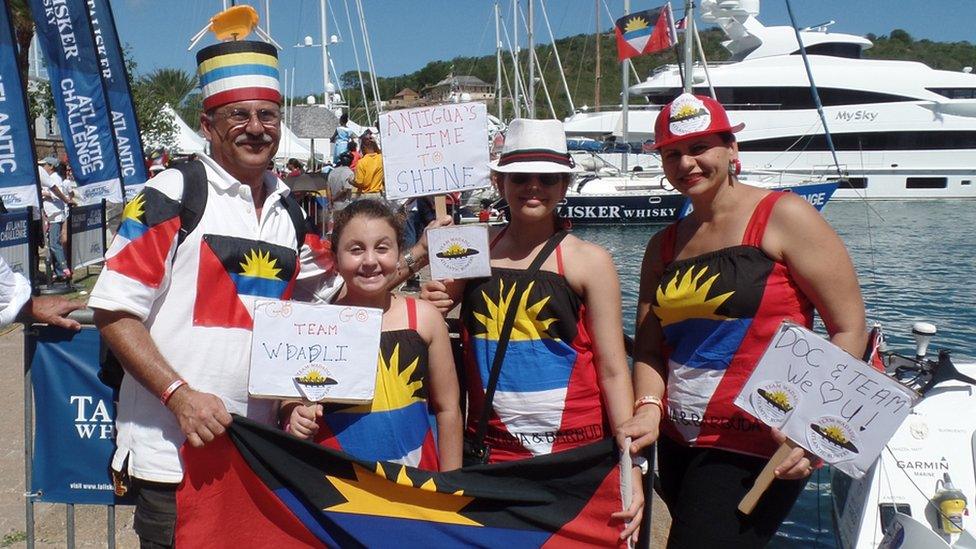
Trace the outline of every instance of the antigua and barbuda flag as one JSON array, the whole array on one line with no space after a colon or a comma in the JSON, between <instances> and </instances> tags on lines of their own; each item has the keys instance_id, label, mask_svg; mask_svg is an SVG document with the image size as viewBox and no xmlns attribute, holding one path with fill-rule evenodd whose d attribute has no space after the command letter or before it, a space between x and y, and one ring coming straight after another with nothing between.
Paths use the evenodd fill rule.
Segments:
<instances>
[{"instance_id":1,"label":"antigua and barbuda flag","mask_svg":"<svg viewBox=\"0 0 976 549\"><path fill-rule=\"evenodd\" d=\"M393 463L357 460L343 453L292 437L285 432L236 416L227 433L202 448L182 447L185 477L177 492L176 546L181 547L387 547L609 547L620 546L621 525L610 521L608 517L622 507L617 451L610 439L571 450L521 461L471 467L444 473L425 471Z\"/></svg>"},{"instance_id":2,"label":"antigua and barbuda flag","mask_svg":"<svg viewBox=\"0 0 976 549\"><path fill-rule=\"evenodd\" d=\"M147 187L126 204L122 216L122 220L111 248L108 252L106 264L109 269L152 288L158 288L166 271L165 266L177 232L180 226L180 203L154 188Z\"/></svg>"},{"instance_id":3,"label":"antigua and barbuda flag","mask_svg":"<svg viewBox=\"0 0 976 549\"><path fill-rule=\"evenodd\" d=\"M624 16L616 21L614 30L617 39L618 61L669 48L677 42L672 30L670 3L656 9L643 11Z\"/></svg>"},{"instance_id":4,"label":"antigua and barbuda flag","mask_svg":"<svg viewBox=\"0 0 976 549\"><path fill-rule=\"evenodd\" d=\"M199 272L197 280L197 293L194 305L193 324L199 326L252 329L253 319L240 296L285 300L290 299L298 269L297 255L294 249L260 241L221 235L208 234L203 236L200 245Z\"/></svg>"}]
</instances>

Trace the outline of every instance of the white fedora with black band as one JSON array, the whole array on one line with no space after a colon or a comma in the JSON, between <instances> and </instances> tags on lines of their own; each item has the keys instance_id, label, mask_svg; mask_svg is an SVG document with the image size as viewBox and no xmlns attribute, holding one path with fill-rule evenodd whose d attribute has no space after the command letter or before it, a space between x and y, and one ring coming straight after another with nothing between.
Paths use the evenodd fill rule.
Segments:
<instances>
[{"instance_id":1,"label":"white fedora with black band","mask_svg":"<svg viewBox=\"0 0 976 549\"><path fill-rule=\"evenodd\" d=\"M556 120L513 119L507 129L501 155L497 160L488 164L491 170L503 173L575 173L579 171L568 151L565 132L562 121Z\"/></svg>"}]
</instances>

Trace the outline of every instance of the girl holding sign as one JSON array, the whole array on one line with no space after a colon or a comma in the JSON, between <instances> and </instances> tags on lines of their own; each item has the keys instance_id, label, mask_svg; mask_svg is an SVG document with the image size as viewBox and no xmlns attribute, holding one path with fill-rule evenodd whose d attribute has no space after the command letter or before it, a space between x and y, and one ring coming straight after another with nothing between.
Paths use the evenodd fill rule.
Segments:
<instances>
[{"instance_id":1,"label":"girl holding sign","mask_svg":"<svg viewBox=\"0 0 976 549\"><path fill-rule=\"evenodd\" d=\"M396 273L403 237L402 226L385 203L373 200L357 200L336 214L331 240L336 260L336 269L344 281L344 288L334 304L383 309L380 352L375 394L371 403L353 406L306 404L292 401L283 404L280 414L287 430L301 439L311 438L323 445L342 450L360 459L392 461L423 469L447 471L461 466L461 418L459 406L459 389L447 329L439 312L428 303L392 294L386 289ZM430 422L429 408L436 421L436 434Z\"/></svg>"},{"instance_id":2,"label":"girl holding sign","mask_svg":"<svg viewBox=\"0 0 976 549\"><path fill-rule=\"evenodd\" d=\"M818 460L798 447L775 469L777 478L749 517L736 513L736 506L785 438L732 404L782 321L788 319L810 328L816 308L835 344L860 357L866 343L864 307L853 265L840 238L812 206L796 195L765 190L739 183L738 149L733 134L743 127L731 125L722 106L711 98L683 94L662 109L655 124L655 141L668 181L693 202L694 213L654 235L647 246L642 266L633 375L638 397L635 416L622 430L634 439L633 452L657 440L662 494L673 518L668 547L763 547L773 536L794 503Z\"/></svg>"},{"instance_id":3,"label":"girl holding sign","mask_svg":"<svg viewBox=\"0 0 976 549\"><path fill-rule=\"evenodd\" d=\"M509 125L502 154L491 166L494 183L510 207L510 225L490 234L491 277L466 281L430 281L421 294L446 314L460 299L469 407L465 454L489 462L511 461L565 450L617 435L619 426L632 417L633 391L623 343L619 280L611 257L605 249L566 234L562 220L555 216L557 205L564 197L575 170L561 121L516 119ZM614 515L615 519L629 522L620 537L635 536L643 504L640 469L633 469L634 502L628 510Z\"/></svg>"}]
</instances>

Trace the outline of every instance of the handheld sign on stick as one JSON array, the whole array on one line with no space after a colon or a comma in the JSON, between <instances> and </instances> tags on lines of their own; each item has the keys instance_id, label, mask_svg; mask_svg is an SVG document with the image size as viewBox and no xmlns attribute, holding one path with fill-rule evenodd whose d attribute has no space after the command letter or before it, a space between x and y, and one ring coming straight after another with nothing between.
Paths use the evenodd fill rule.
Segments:
<instances>
[{"instance_id":1,"label":"handheld sign on stick","mask_svg":"<svg viewBox=\"0 0 976 549\"><path fill-rule=\"evenodd\" d=\"M447 104L390 111L379 116L379 127L383 145L383 157L385 190L388 200L459 192L489 187L487 108L483 103L469 102Z\"/></svg>"},{"instance_id":2,"label":"handheld sign on stick","mask_svg":"<svg viewBox=\"0 0 976 549\"><path fill-rule=\"evenodd\" d=\"M373 399L378 362L382 314L381 309L258 299L255 305L249 377L249 395L259 398L299 398L313 402L365 403Z\"/></svg>"},{"instance_id":3,"label":"handheld sign on stick","mask_svg":"<svg viewBox=\"0 0 976 549\"><path fill-rule=\"evenodd\" d=\"M735 400L736 405L768 425L780 429L792 444L812 452L837 469L855 478L861 478L880 454L885 445L908 415L917 398L917 394L806 328L789 322L783 322L746 384ZM753 488L758 494L747 494L739 508L744 512L751 512L742 507L751 499L752 506L773 479L773 470L791 450L784 445L770 461Z\"/></svg>"},{"instance_id":4,"label":"handheld sign on stick","mask_svg":"<svg viewBox=\"0 0 976 549\"><path fill-rule=\"evenodd\" d=\"M469 102L438 105L391 111L380 116L379 123L381 137L384 145L383 160L386 195L388 199L397 199L435 195L435 212L438 218L447 214L444 195L488 187L490 183L488 163L490 142L488 134L487 107L484 103ZM477 226L463 232L460 227L438 229L441 241L454 244L454 248L442 250L429 245L433 278L467 278L490 275L490 269L487 265L487 227ZM470 250L483 254L485 262L477 258ZM435 257L435 249L441 254ZM480 231L483 235L474 235Z\"/></svg>"},{"instance_id":5,"label":"handheld sign on stick","mask_svg":"<svg viewBox=\"0 0 976 549\"><path fill-rule=\"evenodd\" d=\"M491 276L488 235L485 225L466 225L452 227L434 228L427 230L431 278L435 280L476 278Z\"/></svg>"}]
</instances>

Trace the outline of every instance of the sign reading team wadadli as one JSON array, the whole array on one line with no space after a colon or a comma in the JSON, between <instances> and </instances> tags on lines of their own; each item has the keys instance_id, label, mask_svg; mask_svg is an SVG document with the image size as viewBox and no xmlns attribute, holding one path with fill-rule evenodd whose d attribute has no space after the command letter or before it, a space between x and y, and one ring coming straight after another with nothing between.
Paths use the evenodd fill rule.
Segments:
<instances>
[{"instance_id":1,"label":"sign reading team wadadli","mask_svg":"<svg viewBox=\"0 0 976 549\"><path fill-rule=\"evenodd\" d=\"M488 150L489 145L486 104L477 102L447 104L391 111L380 116L379 124L382 141L386 196L389 200L458 192L489 187Z\"/></svg>"},{"instance_id":2,"label":"sign reading team wadadli","mask_svg":"<svg viewBox=\"0 0 976 549\"><path fill-rule=\"evenodd\" d=\"M862 477L881 453L882 449L908 415L917 398L915 393L806 328L784 321L744 387L734 403L768 425L778 428L790 439L838 469L855 478Z\"/></svg>"},{"instance_id":3,"label":"sign reading team wadadli","mask_svg":"<svg viewBox=\"0 0 976 549\"><path fill-rule=\"evenodd\" d=\"M381 309L272 300L260 300L255 303L249 379L249 395L261 398L299 398L314 402L362 403L371 401L374 394L382 319Z\"/></svg>"}]
</instances>

